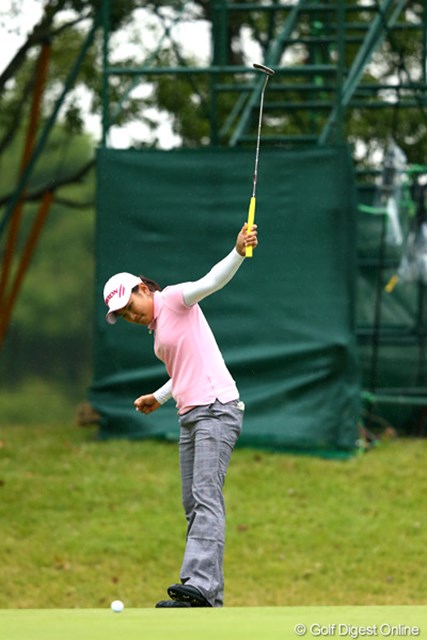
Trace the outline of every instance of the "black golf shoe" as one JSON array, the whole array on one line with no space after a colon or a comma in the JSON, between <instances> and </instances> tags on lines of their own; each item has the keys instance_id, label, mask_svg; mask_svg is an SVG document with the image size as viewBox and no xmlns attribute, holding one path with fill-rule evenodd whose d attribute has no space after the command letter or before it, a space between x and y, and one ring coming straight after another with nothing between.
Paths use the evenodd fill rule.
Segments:
<instances>
[{"instance_id":1,"label":"black golf shoe","mask_svg":"<svg viewBox=\"0 0 427 640\"><path fill-rule=\"evenodd\" d=\"M191 608L191 604L185 602L181 602L173 600L160 600L155 606L155 608Z\"/></svg>"},{"instance_id":2,"label":"black golf shoe","mask_svg":"<svg viewBox=\"0 0 427 640\"><path fill-rule=\"evenodd\" d=\"M176 584L169 587L167 591L172 600L182 603L187 604L192 607L210 607L212 606L201 592L196 588L190 585L184 584Z\"/></svg>"}]
</instances>

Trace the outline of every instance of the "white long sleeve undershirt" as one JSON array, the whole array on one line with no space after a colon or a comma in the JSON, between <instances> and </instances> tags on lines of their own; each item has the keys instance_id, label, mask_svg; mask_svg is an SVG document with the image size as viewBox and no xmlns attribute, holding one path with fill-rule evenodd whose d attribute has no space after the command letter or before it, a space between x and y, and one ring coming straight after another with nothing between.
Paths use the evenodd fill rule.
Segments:
<instances>
[{"instance_id":1,"label":"white long sleeve undershirt","mask_svg":"<svg viewBox=\"0 0 427 640\"><path fill-rule=\"evenodd\" d=\"M223 259L218 263L212 267L210 271L204 276L198 280L193 282L188 282L183 285L183 295L185 304L191 306L199 302L208 296L224 287L233 277L243 262L245 258L239 254L234 247L233 250Z\"/></svg>"},{"instance_id":2,"label":"white long sleeve undershirt","mask_svg":"<svg viewBox=\"0 0 427 640\"><path fill-rule=\"evenodd\" d=\"M183 295L184 301L187 306L191 306L199 302L208 296L224 287L233 277L243 262L245 258L239 254L235 248L225 257L225 258L215 265L212 268L207 274L198 280L193 282L187 282L183 284ZM172 381L170 378L165 384L154 392L155 399L161 404L163 404L172 397Z\"/></svg>"}]
</instances>

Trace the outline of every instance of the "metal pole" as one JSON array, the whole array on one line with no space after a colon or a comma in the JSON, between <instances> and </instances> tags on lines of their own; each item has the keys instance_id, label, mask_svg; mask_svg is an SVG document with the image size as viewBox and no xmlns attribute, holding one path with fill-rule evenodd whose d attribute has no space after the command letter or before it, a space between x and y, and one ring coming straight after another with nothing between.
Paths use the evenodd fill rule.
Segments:
<instances>
[{"instance_id":1,"label":"metal pole","mask_svg":"<svg viewBox=\"0 0 427 640\"><path fill-rule=\"evenodd\" d=\"M344 119L344 111L342 98L343 94L343 84L345 64L345 8L344 4L345 0L338 0L337 9L338 41L337 79L336 96L336 141L342 141L344 129L343 123Z\"/></svg>"},{"instance_id":2,"label":"metal pole","mask_svg":"<svg viewBox=\"0 0 427 640\"><path fill-rule=\"evenodd\" d=\"M228 20L227 7L227 0L214 0L213 5L212 44L213 64L216 66L226 66L227 62L227 24ZM218 127L217 90L217 74L209 74L209 82L211 95L210 108L211 146L217 146L219 142Z\"/></svg>"},{"instance_id":3,"label":"metal pole","mask_svg":"<svg viewBox=\"0 0 427 640\"><path fill-rule=\"evenodd\" d=\"M109 75L108 71L109 67L109 43L110 21L110 0L103 0L102 9L103 41L103 61L102 84L101 90L102 104L102 131L101 146L104 147L107 145L107 136L110 124L109 101Z\"/></svg>"}]
</instances>

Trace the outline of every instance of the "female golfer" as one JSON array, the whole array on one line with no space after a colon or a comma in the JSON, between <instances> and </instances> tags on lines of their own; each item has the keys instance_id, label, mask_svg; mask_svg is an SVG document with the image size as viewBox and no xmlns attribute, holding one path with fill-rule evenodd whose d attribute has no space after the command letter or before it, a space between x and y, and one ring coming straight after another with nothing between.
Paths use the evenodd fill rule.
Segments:
<instances>
[{"instance_id":1,"label":"female golfer","mask_svg":"<svg viewBox=\"0 0 427 640\"><path fill-rule=\"evenodd\" d=\"M244 260L246 246L256 247L258 243L256 225L248 233L246 223L238 233L235 248L199 280L166 287L163 291L154 281L127 273L119 273L109 279L104 288L104 299L108 307L107 321L113 325L120 316L127 321L147 326L154 334L154 348L156 356L165 363L170 379L159 390L135 399L136 410L148 415L172 397L176 401L180 425L180 439L179 446L183 504L188 525L185 551L180 575L181 583L170 586L167 591L171 599L158 602L156 607L221 607L223 603L223 561L225 530L225 511L223 495L223 486L232 451L242 429L244 405L240 400L236 384L226 366L213 334L198 303L206 297L225 286L235 274Z\"/></svg>"}]
</instances>

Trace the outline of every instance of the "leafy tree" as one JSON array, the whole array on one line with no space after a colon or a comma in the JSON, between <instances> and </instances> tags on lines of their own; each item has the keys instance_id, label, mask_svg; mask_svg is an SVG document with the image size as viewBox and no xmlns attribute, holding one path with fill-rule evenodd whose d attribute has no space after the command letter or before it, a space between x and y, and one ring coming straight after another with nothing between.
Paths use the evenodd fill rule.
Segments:
<instances>
[{"instance_id":1,"label":"leafy tree","mask_svg":"<svg viewBox=\"0 0 427 640\"><path fill-rule=\"evenodd\" d=\"M90 349L92 314L94 191L94 139L86 132L81 112L75 97L82 85L94 91L99 76L90 69L96 58L96 51L89 51L76 84L75 93L70 95L42 154L35 166L22 197L25 202L16 246L12 246L15 256L9 276L12 282L17 274L19 255L33 225L41 201L47 193L54 193L54 198L37 251L26 274L23 287L1 355L0 370L6 382L15 383L24 375L49 374L68 382L87 374ZM97 3L54 1L46 2L42 16L0 77L0 211L2 220L15 188L22 165L22 151L29 134L28 126L32 99L37 89L38 60L41 47L50 46L49 66L41 108L39 132L45 125L85 37L80 25L88 23L97 8ZM126 19L129 3L123 2L112 23L118 27ZM1 239L4 270L9 243L9 226Z\"/></svg>"}]
</instances>

